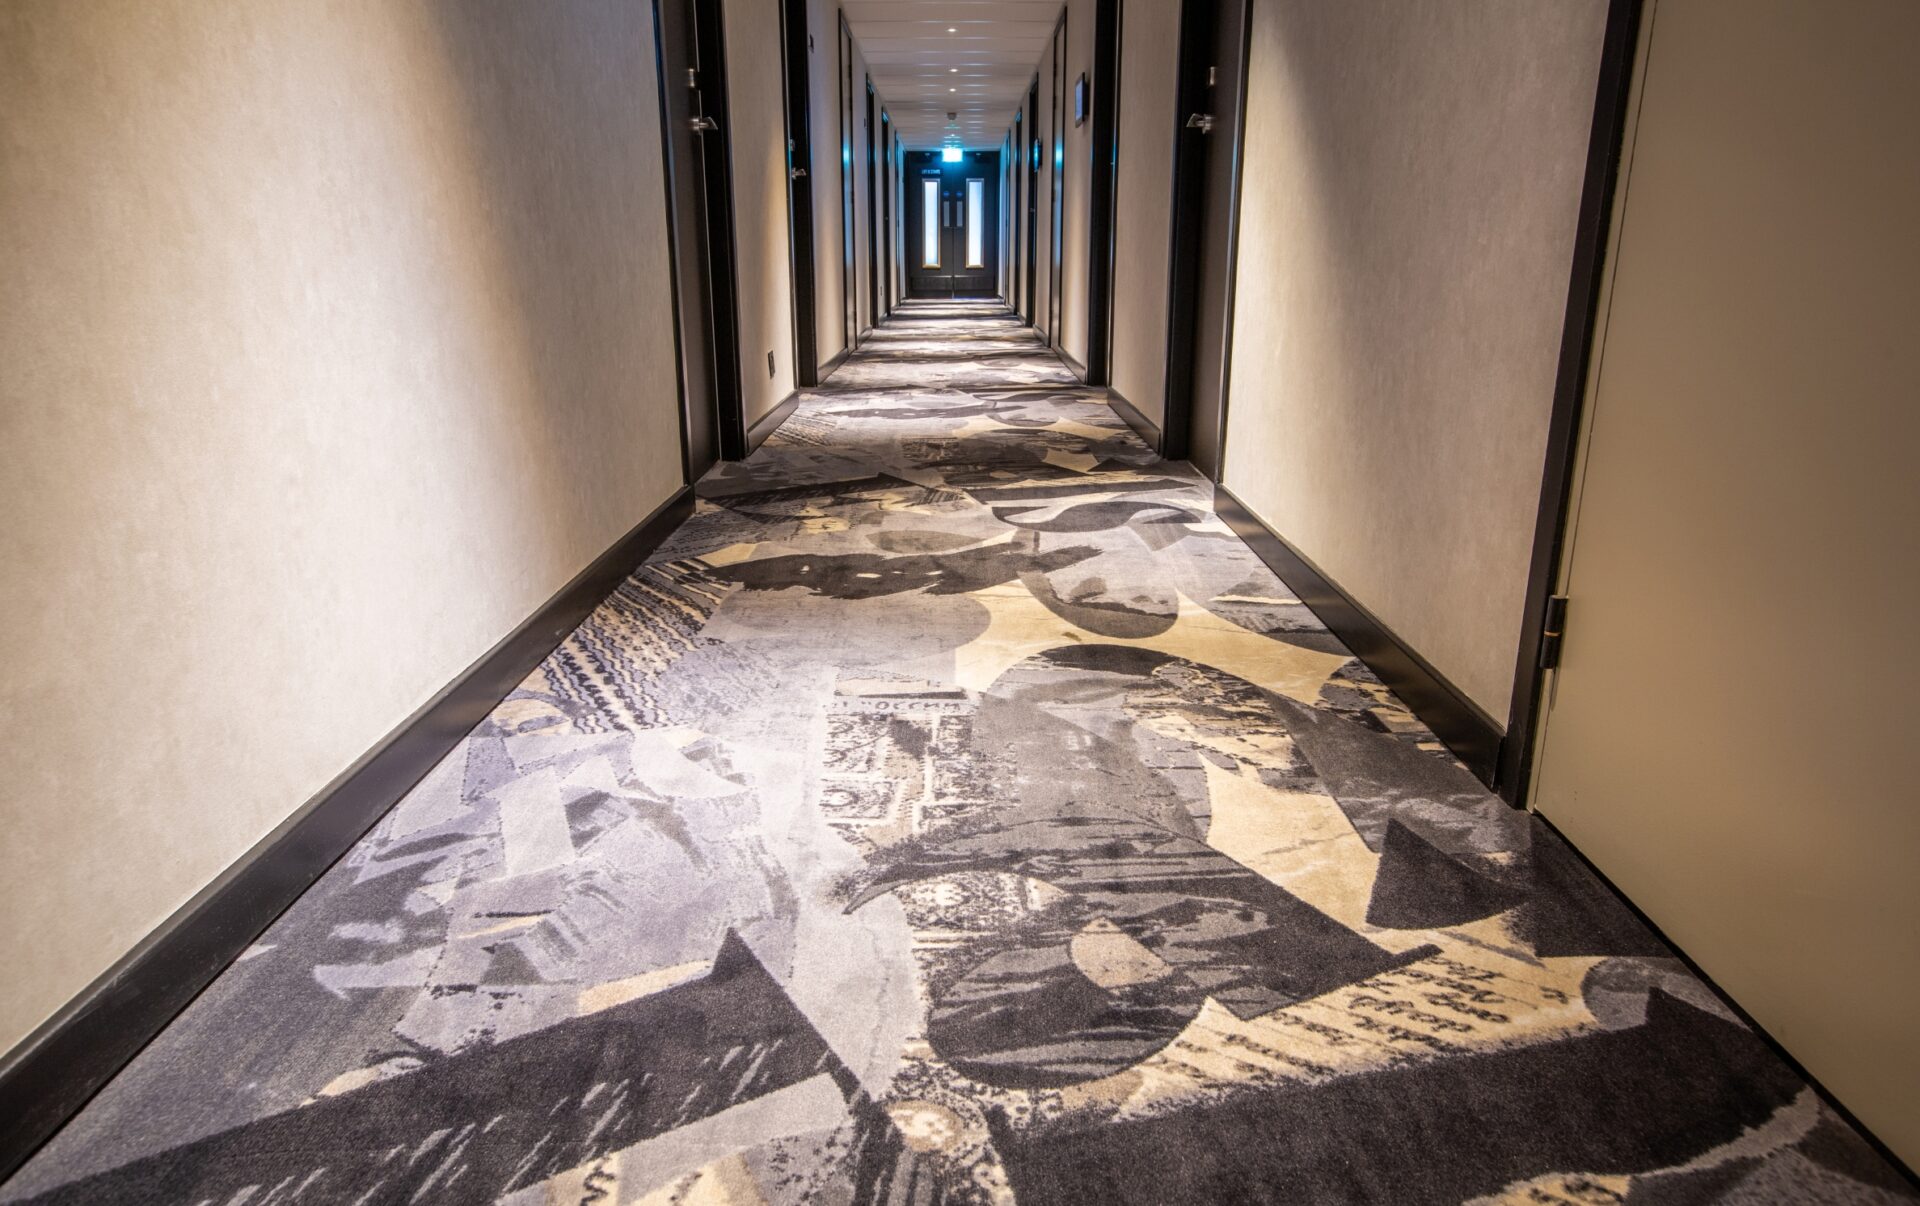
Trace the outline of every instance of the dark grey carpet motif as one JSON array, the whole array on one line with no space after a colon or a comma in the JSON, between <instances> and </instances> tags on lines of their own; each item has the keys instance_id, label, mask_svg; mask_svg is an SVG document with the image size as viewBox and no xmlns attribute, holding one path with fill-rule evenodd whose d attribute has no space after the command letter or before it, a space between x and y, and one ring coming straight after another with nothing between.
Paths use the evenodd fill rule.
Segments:
<instances>
[{"instance_id":1,"label":"dark grey carpet motif","mask_svg":"<svg viewBox=\"0 0 1920 1206\"><path fill-rule=\"evenodd\" d=\"M11 1183L0 1198L54 1202L967 1203L1365 1202L1698 1203L1909 1201L1913 1192L1545 831L1490 797L1212 514L1207 483L1150 455L1111 411L995 305L910 303L749 459L709 475L696 514L433 773Z\"/></svg>"}]
</instances>

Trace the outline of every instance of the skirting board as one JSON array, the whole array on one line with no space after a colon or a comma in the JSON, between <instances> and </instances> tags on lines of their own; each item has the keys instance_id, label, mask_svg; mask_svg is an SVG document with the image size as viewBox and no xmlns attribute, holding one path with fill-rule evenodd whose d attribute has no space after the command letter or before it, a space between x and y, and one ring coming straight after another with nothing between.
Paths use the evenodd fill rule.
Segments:
<instances>
[{"instance_id":1,"label":"skirting board","mask_svg":"<svg viewBox=\"0 0 1920 1206\"><path fill-rule=\"evenodd\" d=\"M761 446L765 441L792 413L799 401L799 394L796 392L791 394L767 414L753 423L748 429L746 443L746 453L749 455Z\"/></svg>"},{"instance_id":2,"label":"skirting board","mask_svg":"<svg viewBox=\"0 0 1920 1206\"><path fill-rule=\"evenodd\" d=\"M846 361L853 350L849 347L843 349L818 367L817 380L824 385L830 376Z\"/></svg>"},{"instance_id":3,"label":"skirting board","mask_svg":"<svg viewBox=\"0 0 1920 1206\"><path fill-rule=\"evenodd\" d=\"M1163 453L1163 434L1159 426L1148 419L1129 401L1116 390L1108 386L1108 402L1112 408L1157 455Z\"/></svg>"},{"instance_id":4,"label":"skirting board","mask_svg":"<svg viewBox=\"0 0 1920 1206\"><path fill-rule=\"evenodd\" d=\"M1055 354L1080 382L1085 383L1088 376L1086 366L1082 364L1063 348L1053 347Z\"/></svg>"},{"instance_id":5,"label":"skirting board","mask_svg":"<svg viewBox=\"0 0 1920 1206\"><path fill-rule=\"evenodd\" d=\"M0 1180L4 1180L129 1062L540 664L693 510L693 490L685 486L586 568L536 612L189 901L84 991L0 1060Z\"/></svg>"},{"instance_id":6,"label":"skirting board","mask_svg":"<svg viewBox=\"0 0 1920 1206\"><path fill-rule=\"evenodd\" d=\"M1264 524L1224 486L1215 485L1215 511L1298 596L1302 602L1426 724L1480 780L1491 785L1504 735L1502 728L1412 648L1287 541Z\"/></svg>"},{"instance_id":7,"label":"skirting board","mask_svg":"<svg viewBox=\"0 0 1920 1206\"><path fill-rule=\"evenodd\" d=\"M1829 1091L1793 1054L1726 991L1651 918L1544 813L1535 812L1534 816L1563 843L1591 874L1645 926L1731 1012L1755 1034L1802 1080L1819 1096L1916 1190L1920 1192L1920 1175Z\"/></svg>"}]
</instances>

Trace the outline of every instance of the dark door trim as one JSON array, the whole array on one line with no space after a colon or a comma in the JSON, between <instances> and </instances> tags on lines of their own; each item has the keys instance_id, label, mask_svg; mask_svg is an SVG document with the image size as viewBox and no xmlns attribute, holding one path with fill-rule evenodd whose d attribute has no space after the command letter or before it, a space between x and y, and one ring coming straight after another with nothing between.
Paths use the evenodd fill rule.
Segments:
<instances>
[{"instance_id":1,"label":"dark door trim","mask_svg":"<svg viewBox=\"0 0 1920 1206\"><path fill-rule=\"evenodd\" d=\"M1548 600L1553 595L1563 554L1578 450L1577 440L1593 349L1594 329L1626 127L1627 110L1642 15L1642 0L1610 0L1607 16L1549 426L1541 488L1508 723L1499 754L1493 786L1514 807L1525 807L1541 711L1545 673L1540 664Z\"/></svg>"},{"instance_id":2,"label":"dark door trim","mask_svg":"<svg viewBox=\"0 0 1920 1206\"><path fill-rule=\"evenodd\" d=\"M1118 157L1118 111L1122 11L1120 0L1097 0L1094 22L1088 288L1087 384L1106 385L1110 380Z\"/></svg>"},{"instance_id":3,"label":"dark door trim","mask_svg":"<svg viewBox=\"0 0 1920 1206\"><path fill-rule=\"evenodd\" d=\"M845 350L848 354L857 347L859 331L858 320L856 242L857 229L853 150L854 101L853 96L853 40L851 30L843 11L837 11L837 41L840 63L836 73L839 93L839 115L838 162L842 184L842 252Z\"/></svg>"},{"instance_id":4,"label":"dark door trim","mask_svg":"<svg viewBox=\"0 0 1920 1206\"><path fill-rule=\"evenodd\" d=\"M884 318L891 313L894 303L894 244L893 149L895 137L890 117L883 106L880 112L881 171L874 177L881 199L881 253L879 259L882 271L881 301L885 304L875 312L879 318Z\"/></svg>"},{"instance_id":5,"label":"dark door trim","mask_svg":"<svg viewBox=\"0 0 1920 1206\"><path fill-rule=\"evenodd\" d=\"M817 385L819 364L816 319L816 285L810 106L810 58L807 27L807 0L781 0L782 67L788 149L788 195L795 385L806 387Z\"/></svg>"},{"instance_id":6,"label":"dark door trim","mask_svg":"<svg viewBox=\"0 0 1920 1206\"><path fill-rule=\"evenodd\" d=\"M730 132L731 128L724 36L724 0L694 0L698 66L698 95L702 116L712 123L702 133L701 169L704 201L706 268L710 292L709 318L721 459L738 460L748 455L739 352L738 283Z\"/></svg>"},{"instance_id":7,"label":"dark door trim","mask_svg":"<svg viewBox=\"0 0 1920 1206\"><path fill-rule=\"evenodd\" d=\"M1024 170L1025 174L1025 297L1024 315L1028 326L1038 326L1037 304L1037 189L1041 150L1038 114L1039 76L1037 70L1030 81L1027 104L1028 126Z\"/></svg>"},{"instance_id":8,"label":"dark door trim","mask_svg":"<svg viewBox=\"0 0 1920 1206\"><path fill-rule=\"evenodd\" d=\"M1056 350L1065 351L1062 337L1065 152L1067 79L1066 74L1066 43L1068 10L1063 8L1051 38L1052 92L1047 153L1050 163L1050 214L1048 343Z\"/></svg>"},{"instance_id":9,"label":"dark door trim","mask_svg":"<svg viewBox=\"0 0 1920 1206\"><path fill-rule=\"evenodd\" d=\"M1175 148L1169 258L1169 320L1162 453L1169 460L1191 459L1197 360L1202 338L1217 334L1200 330L1204 270L1211 268L1225 284L1220 341L1221 373L1216 464L1223 464L1237 249L1245 102L1251 15L1251 0L1186 0L1182 7L1175 122ZM1231 190L1224 208L1227 231L1218 245L1225 262L1207 263L1208 214L1213 208L1207 185L1212 155L1231 155ZM1239 39L1238 70L1235 80L1214 79L1214 51L1222 34ZM1213 128L1232 130L1231 142L1187 123L1193 115L1212 112ZM1228 20L1238 20L1238 30L1223 27Z\"/></svg>"},{"instance_id":10,"label":"dark door trim","mask_svg":"<svg viewBox=\"0 0 1920 1206\"><path fill-rule=\"evenodd\" d=\"M673 107L670 103L659 0L649 0L654 35L654 53L661 142L662 177L669 249L668 263L671 318L676 365L676 387L679 398L683 481L691 486L718 460L717 440L712 432L716 422L710 412L697 422L693 407L709 405L704 391L689 389L687 316L683 315L682 281L682 217L677 194L679 173L685 169L674 152ZM696 447L696 427L704 433Z\"/></svg>"},{"instance_id":11,"label":"dark door trim","mask_svg":"<svg viewBox=\"0 0 1920 1206\"><path fill-rule=\"evenodd\" d=\"M1009 306L1018 314L1022 293L1021 264L1024 205L1021 184L1024 177L1024 111L1016 111L1007 146L1008 236L1005 252L1008 258L1008 291L1006 299Z\"/></svg>"},{"instance_id":12,"label":"dark door trim","mask_svg":"<svg viewBox=\"0 0 1920 1206\"><path fill-rule=\"evenodd\" d=\"M877 93L870 75L865 78L866 120L865 128L866 194L869 313L875 326L882 318L881 291L881 271L878 234L878 205L879 181L877 143Z\"/></svg>"}]
</instances>

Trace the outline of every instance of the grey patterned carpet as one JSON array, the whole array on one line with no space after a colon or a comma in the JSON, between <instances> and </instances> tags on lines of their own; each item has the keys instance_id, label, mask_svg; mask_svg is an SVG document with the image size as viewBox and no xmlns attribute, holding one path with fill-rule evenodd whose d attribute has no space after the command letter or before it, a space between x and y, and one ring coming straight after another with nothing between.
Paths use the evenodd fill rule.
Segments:
<instances>
[{"instance_id":1,"label":"grey patterned carpet","mask_svg":"<svg viewBox=\"0 0 1920 1206\"><path fill-rule=\"evenodd\" d=\"M1490 797L1211 513L1206 483L1153 455L997 305L909 303L749 460L708 476L695 517L0 1194L44 1202L935 1203L1418 1202L1607 1203L1897 1202L1912 1191L1544 830Z\"/></svg>"}]
</instances>

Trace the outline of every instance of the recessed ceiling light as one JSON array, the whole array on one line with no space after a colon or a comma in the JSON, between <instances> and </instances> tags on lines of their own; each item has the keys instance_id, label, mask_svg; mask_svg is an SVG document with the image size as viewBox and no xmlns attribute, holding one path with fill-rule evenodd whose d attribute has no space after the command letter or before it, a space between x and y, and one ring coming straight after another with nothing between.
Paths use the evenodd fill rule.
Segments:
<instances>
[{"instance_id":1,"label":"recessed ceiling light","mask_svg":"<svg viewBox=\"0 0 1920 1206\"><path fill-rule=\"evenodd\" d=\"M946 31L951 34L957 33L957 27L949 27Z\"/></svg>"},{"instance_id":2,"label":"recessed ceiling light","mask_svg":"<svg viewBox=\"0 0 1920 1206\"><path fill-rule=\"evenodd\" d=\"M958 68L956 67L950 68L950 73L958 73Z\"/></svg>"}]
</instances>

